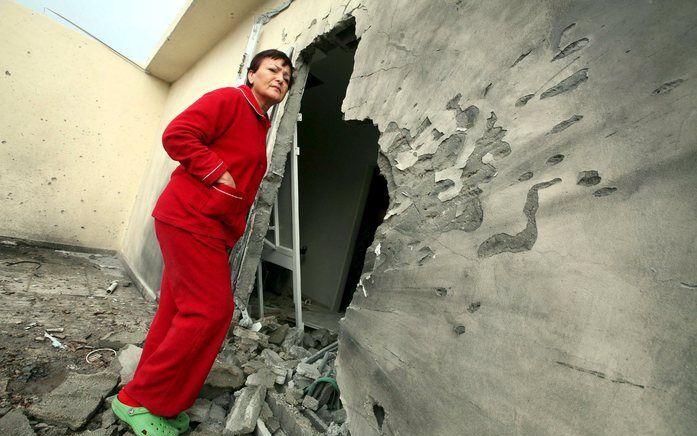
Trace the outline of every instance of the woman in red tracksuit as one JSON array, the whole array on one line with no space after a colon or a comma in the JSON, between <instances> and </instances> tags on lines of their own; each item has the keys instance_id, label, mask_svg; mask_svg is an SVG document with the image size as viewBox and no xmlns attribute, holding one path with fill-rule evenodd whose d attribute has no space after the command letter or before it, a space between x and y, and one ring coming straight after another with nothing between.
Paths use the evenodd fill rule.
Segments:
<instances>
[{"instance_id":1,"label":"woman in red tracksuit","mask_svg":"<svg viewBox=\"0 0 697 436\"><path fill-rule=\"evenodd\" d=\"M256 55L250 64L246 84L236 88L223 88L207 93L170 122L163 134L163 145L170 157L180 162L154 208L155 229L162 253L164 265L158 309L147 336L140 361L132 381L126 385L112 403L113 411L140 436L145 429L148 436L174 436L188 429L188 417L183 412L193 404L207 376L229 328L234 307L227 253L243 233L248 213L266 170L266 134L271 124L266 113L270 107L282 101L292 83L293 66L289 58L279 50L267 50Z\"/></svg>"}]
</instances>

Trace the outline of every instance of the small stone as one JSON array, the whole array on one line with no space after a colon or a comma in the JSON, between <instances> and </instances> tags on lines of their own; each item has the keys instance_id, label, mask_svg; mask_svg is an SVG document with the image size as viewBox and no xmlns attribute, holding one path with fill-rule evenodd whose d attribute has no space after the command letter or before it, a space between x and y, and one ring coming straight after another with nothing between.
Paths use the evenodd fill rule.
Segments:
<instances>
[{"instance_id":1,"label":"small stone","mask_svg":"<svg viewBox=\"0 0 697 436\"><path fill-rule=\"evenodd\" d=\"M187 412L192 422L197 422L199 423L207 421L210 413L212 403L210 400L202 398L197 398L194 404Z\"/></svg>"},{"instance_id":2,"label":"small stone","mask_svg":"<svg viewBox=\"0 0 697 436\"><path fill-rule=\"evenodd\" d=\"M298 345L302 342L303 338L304 332L295 327L289 329L284 340L282 344L282 348L287 351L290 347L294 345Z\"/></svg>"},{"instance_id":3,"label":"small stone","mask_svg":"<svg viewBox=\"0 0 697 436\"><path fill-rule=\"evenodd\" d=\"M250 375L247 379L245 385L248 386L257 386L262 385L269 389L274 387L276 379L276 375L268 368L262 368L261 370L255 373Z\"/></svg>"},{"instance_id":4,"label":"small stone","mask_svg":"<svg viewBox=\"0 0 697 436\"><path fill-rule=\"evenodd\" d=\"M266 420L273 416L273 415L270 408L269 407L268 403L264 402L261 409L260 414L261 419Z\"/></svg>"},{"instance_id":5,"label":"small stone","mask_svg":"<svg viewBox=\"0 0 697 436\"><path fill-rule=\"evenodd\" d=\"M116 387L118 380L118 375L108 371L104 371L94 374L70 374L65 381L44 397L40 403L34 404L28 409L30 414L43 421L63 425L75 430L81 428L96 412L105 397Z\"/></svg>"},{"instance_id":6,"label":"small stone","mask_svg":"<svg viewBox=\"0 0 697 436\"><path fill-rule=\"evenodd\" d=\"M297 359L302 359L311 356L310 352L308 351L304 348L299 346L294 345L289 348L288 353L291 356Z\"/></svg>"},{"instance_id":7,"label":"small stone","mask_svg":"<svg viewBox=\"0 0 697 436\"><path fill-rule=\"evenodd\" d=\"M103 428L107 428L115 424L116 424L116 419L117 419L112 410L110 406L102 413L101 420L101 427Z\"/></svg>"},{"instance_id":8,"label":"small stone","mask_svg":"<svg viewBox=\"0 0 697 436\"><path fill-rule=\"evenodd\" d=\"M280 428L280 424L279 419L274 416L271 416L271 417L265 420L266 425L270 432L274 433L278 431Z\"/></svg>"},{"instance_id":9,"label":"small stone","mask_svg":"<svg viewBox=\"0 0 697 436\"><path fill-rule=\"evenodd\" d=\"M318 378L321 376L319 372L315 366L311 364L301 362L297 365L296 370L297 374L302 376L313 380Z\"/></svg>"},{"instance_id":10,"label":"small stone","mask_svg":"<svg viewBox=\"0 0 697 436\"><path fill-rule=\"evenodd\" d=\"M124 385L131 381L140 359L142 352L142 348L136 346L131 344L128 344L117 353L117 358L121 368L120 373L121 380L120 381L120 385Z\"/></svg>"},{"instance_id":11,"label":"small stone","mask_svg":"<svg viewBox=\"0 0 697 436\"><path fill-rule=\"evenodd\" d=\"M211 406L208 418L208 422L216 424L220 426L224 426L226 419L226 410L222 407L218 405L213 403Z\"/></svg>"},{"instance_id":12,"label":"small stone","mask_svg":"<svg viewBox=\"0 0 697 436\"><path fill-rule=\"evenodd\" d=\"M224 364L219 362L215 362L207 378L199 396L205 398L210 399L215 398L225 393L238 389L244 385L245 381L245 376L242 370L236 366Z\"/></svg>"},{"instance_id":13,"label":"small stone","mask_svg":"<svg viewBox=\"0 0 697 436\"><path fill-rule=\"evenodd\" d=\"M35 436L35 433L31 426L27 417L19 410L14 409L1 418L0 419L0 435L25 436Z\"/></svg>"},{"instance_id":14,"label":"small stone","mask_svg":"<svg viewBox=\"0 0 697 436\"><path fill-rule=\"evenodd\" d=\"M316 411L319 407L319 403L317 399L309 395L308 395L306 396L305 396L302 402L303 407L304 407L313 411Z\"/></svg>"},{"instance_id":15,"label":"small stone","mask_svg":"<svg viewBox=\"0 0 697 436\"><path fill-rule=\"evenodd\" d=\"M281 345L283 342L288 332L289 328L290 328L288 324L283 324L272 332L268 337L268 343L276 345Z\"/></svg>"}]
</instances>

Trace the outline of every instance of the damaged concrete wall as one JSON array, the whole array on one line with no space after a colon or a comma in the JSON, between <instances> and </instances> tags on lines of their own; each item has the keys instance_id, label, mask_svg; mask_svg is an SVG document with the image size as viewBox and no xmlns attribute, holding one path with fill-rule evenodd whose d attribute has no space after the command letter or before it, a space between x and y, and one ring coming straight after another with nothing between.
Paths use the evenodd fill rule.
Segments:
<instances>
[{"instance_id":1,"label":"damaged concrete wall","mask_svg":"<svg viewBox=\"0 0 697 436\"><path fill-rule=\"evenodd\" d=\"M352 79L342 107L348 119L371 119L381 131L379 163L389 185L392 209L369 253L362 281L342 324L339 357L339 380L354 435L401 434L688 434L697 424L697 382L694 371L697 297L694 261L697 163L695 93L697 5L688 1L485 2L445 0L315 2L300 0L265 26L259 48L289 45L298 53L351 16L355 17L359 43ZM163 123L206 90L231 83L252 19L233 31L173 87ZM302 92L302 85L292 90L281 120L269 174L260 190L259 209L237 292L246 301L273 198L279 185ZM159 251L150 229L149 212L172 167L161 154L149 169L127 237L130 259L157 289ZM271 2L260 7L258 13L279 3Z\"/></svg>"},{"instance_id":2,"label":"damaged concrete wall","mask_svg":"<svg viewBox=\"0 0 697 436\"><path fill-rule=\"evenodd\" d=\"M689 1L477 2L478 1L397 1L389 7L372 0L356 12L359 43L354 72L343 106L347 119L372 119L382 131L380 164L390 188L391 213L379 229L359 287L342 324L339 357L339 380L353 435L564 434L691 434L697 426L697 348L695 247L697 235L697 114L694 97L697 87L697 3Z\"/></svg>"},{"instance_id":3,"label":"damaged concrete wall","mask_svg":"<svg viewBox=\"0 0 697 436\"><path fill-rule=\"evenodd\" d=\"M2 65L0 84L0 204L0 235L106 249L119 249L142 175L146 167L169 85L146 74L96 41L65 27L8 0L1 0L0 5L0 61Z\"/></svg>"}]
</instances>

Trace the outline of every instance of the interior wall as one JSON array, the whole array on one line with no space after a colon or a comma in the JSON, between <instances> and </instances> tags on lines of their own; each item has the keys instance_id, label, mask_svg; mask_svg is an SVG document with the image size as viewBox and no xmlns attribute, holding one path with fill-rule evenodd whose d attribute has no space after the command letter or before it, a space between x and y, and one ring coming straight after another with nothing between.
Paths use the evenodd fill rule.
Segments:
<instances>
[{"instance_id":1,"label":"interior wall","mask_svg":"<svg viewBox=\"0 0 697 436\"><path fill-rule=\"evenodd\" d=\"M308 249L302 257L302 296L332 310L337 310L343 293L344 282L373 169L377 164L377 150L378 130L369 123L348 123L344 121L341 106L353 67L353 53L336 48L327 53L327 57L310 65L310 72L324 83L305 90L301 108L303 119L298 125L298 143L301 151L298 158L299 182L300 244Z\"/></svg>"},{"instance_id":2,"label":"interior wall","mask_svg":"<svg viewBox=\"0 0 697 436\"><path fill-rule=\"evenodd\" d=\"M104 249L119 250L141 178L148 164L169 85L146 74L99 43L9 0L1 0L0 5L0 107L0 210L0 235L33 240Z\"/></svg>"},{"instance_id":3,"label":"interior wall","mask_svg":"<svg viewBox=\"0 0 697 436\"><path fill-rule=\"evenodd\" d=\"M163 114L156 132L161 134L168 122L190 104L206 92L220 87L233 86L255 17L279 6L283 0L269 0L262 2L233 28L230 32L177 81L172 84L164 106ZM155 235L151 213L155 203L177 163L170 160L159 143L153 144L152 156L139 187L136 202L129 220L124 240L123 255L134 274L138 276L148 293L157 295L162 271L162 259ZM345 8L334 0L311 1L298 0L264 26L257 47L257 51L270 48L304 47L314 36L305 32L309 23L314 22L311 27L320 32L334 20L343 15ZM249 280L243 293L251 289L254 280Z\"/></svg>"}]
</instances>

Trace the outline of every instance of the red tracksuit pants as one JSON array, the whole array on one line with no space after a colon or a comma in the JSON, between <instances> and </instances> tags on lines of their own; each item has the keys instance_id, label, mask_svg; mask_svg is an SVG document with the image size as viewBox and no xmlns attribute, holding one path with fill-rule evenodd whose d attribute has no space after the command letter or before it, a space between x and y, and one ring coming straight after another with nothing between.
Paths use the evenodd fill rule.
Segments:
<instances>
[{"instance_id":1,"label":"red tracksuit pants","mask_svg":"<svg viewBox=\"0 0 697 436\"><path fill-rule=\"evenodd\" d=\"M125 392L155 415L171 417L191 407L203 385L225 338L233 314L234 304L230 278L227 249L223 240L196 235L155 219L155 229L164 260L164 268L160 293L159 306L146 338L141 358L133 379L124 388Z\"/></svg>"}]
</instances>

